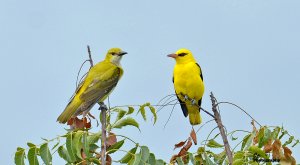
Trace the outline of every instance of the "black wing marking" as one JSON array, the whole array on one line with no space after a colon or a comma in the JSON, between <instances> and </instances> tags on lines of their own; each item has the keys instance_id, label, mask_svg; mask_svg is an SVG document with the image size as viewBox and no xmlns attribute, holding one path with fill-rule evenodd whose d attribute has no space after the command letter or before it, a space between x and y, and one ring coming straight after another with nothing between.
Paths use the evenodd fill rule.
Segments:
<instances>
[{"instance_id":1,"label":"black wing marking","mask_svg":"<svg viewBox=\"0 0 300 165\"><path fill-rule=\"evenodd\" d=\"M202 98L198 101L199 111L201 110Z\"/></svg>"},{"instance_id":2,"label":"black wing marking","mask_svg":"<svg viewBox=\"0 0 300 165\"><path fill-rule=\"evenodd\" d=\"M201 68L199 64L197 63L195 64L199 67L200 71L200 76L203 82L203 76Z\"/></svg>"},{"instance_id":3,"label":"black wing marking","mask_svg":"<svg viewBox=\"0 0 300 165\"><path fill-rule=\"evenodd\" d=\"M186 118L188 115L188 111L186 105L183 101L181 101L177 95L176 93L177 98L179 102L183 113Z\"/></svg>"},{"instance_id":4,"label":"black wing marking","mask_svg":"<svg viewBox=\"0 0 300 165\"><path fill-rule=\"evenodd\" d=\"M185 103L179 99L179 98L177 94L175 90L175 92L176 96L179 102L183 113L186 118L188 115L188 111ZM174 77L173 75L172 81L174 84Z\"/></svg>"}]
</instances>

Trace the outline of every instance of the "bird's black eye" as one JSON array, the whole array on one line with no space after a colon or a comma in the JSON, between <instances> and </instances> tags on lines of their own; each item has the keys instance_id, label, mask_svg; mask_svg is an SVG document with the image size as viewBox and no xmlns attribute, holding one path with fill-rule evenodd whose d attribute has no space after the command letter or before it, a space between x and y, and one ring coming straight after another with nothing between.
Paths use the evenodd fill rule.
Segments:
<instances>
[{"instance_id":1,"label":"bird's black eye","mask_svg":"<svg viewBox=\"0 0 300 165\"><path fill-rule=\"evenodd\" d=\"M188 54L186 53L182 53L178 54L178 56L184 56Z\"/></svg>"},{"instance_id":2,"label":"bird's black eye","mask_svg":"<svg viewBox=\"0 0 300 165\"><path fill-rule=\"evenodd\" d=\"M111 55L115 55L116 53L115 52L111 52Z\"/></svg>"}]
</instances>

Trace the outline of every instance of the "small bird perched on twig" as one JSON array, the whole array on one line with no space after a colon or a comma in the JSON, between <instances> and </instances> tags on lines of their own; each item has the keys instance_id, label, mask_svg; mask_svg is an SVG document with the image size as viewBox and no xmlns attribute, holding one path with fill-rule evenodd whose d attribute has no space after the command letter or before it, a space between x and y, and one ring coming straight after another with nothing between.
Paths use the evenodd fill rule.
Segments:
<instances>
[{"instance_id":1,"label":"small bird perched on twig","mask_svg":"<svg viewBox=\"0 0 300 165\"><path fill-rule=\"evenodd\" d=\"M123 55L128 53L123 51L119 48L113 48L107 51L105 59L92 67L89 71L87 75L80 85L79 84L74 95L64 110L56 120L60 123L66 123L68 120L81 114L85 116L96 103L103 102L109 95L113 90L117 84L123 74L123 70L120 64L120 59L121 61Z\"/></svg>"},{"instance_id":2,"label":"small bird perched on twig","mask_svg":"<svg viewBox=\"0 0 300 165\"><path fill-rule=\"evenodd\" d=\"M180 103L181 108L185 117L189 116L190 124L192 125L196 125L201 123L200 109L202 101L202 97L204 93L204 88L203 77L200 65L198 64L193 56L192 52L186 49L179 49L176 53L170 54L167 56L174 58L176 62L174 69L173 76L173 80L175 92Z\"/></svg>"}]
</instances>

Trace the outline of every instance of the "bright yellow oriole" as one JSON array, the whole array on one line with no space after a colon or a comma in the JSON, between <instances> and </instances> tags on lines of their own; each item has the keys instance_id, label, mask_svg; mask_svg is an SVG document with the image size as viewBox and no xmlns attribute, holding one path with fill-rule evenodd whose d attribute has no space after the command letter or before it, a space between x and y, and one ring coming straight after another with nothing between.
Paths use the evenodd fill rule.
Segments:
<instances>
[{"instance_id":1,"label":"bright yellow oriole","mask_svg":"<svg viewBox=\"0 0 300 165\"><path fill-rule=\"evenodd\" d=\"M70 118L75 117L81 114L85 116L94 105L99 102L103 102L113 90L117 84L123 74L123 70L120 64L120 61L123 55L128 54L119 48L111 48L107 53L105 59L92 67L89 71L86 77L79 86L78 86L74 95L64 110L56 120L60 123L66 123Z\"/></svg>"},{"instance_id":2,"label":"bright yellow oriole","mask_svg":"<svg viewBox=\"0 0 300 165\"><path fill-rule=\"evenodd\" d=\"M189 116L189 118L191 125L195 125L200 124L202 120L200 114L200 109L202 101L202 97L204 93L204 88L203 77L200 65L198 64L190 51L186 49L179 49L176 53L170 54L167 56L174 58L176 62L174 69L173 76L174 89L176 94L182 110L185 117Z\"/></svg>"}]
</instances>

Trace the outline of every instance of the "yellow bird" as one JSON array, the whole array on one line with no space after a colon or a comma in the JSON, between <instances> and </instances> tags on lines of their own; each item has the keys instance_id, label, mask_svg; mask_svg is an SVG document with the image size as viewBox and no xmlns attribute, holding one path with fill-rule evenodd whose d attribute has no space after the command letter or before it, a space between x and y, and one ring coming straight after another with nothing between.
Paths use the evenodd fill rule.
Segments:
<instances>
[{"instance_id":1,"label":"yellow bird","mask_svg":"<svg viewBox=\"0 0 300 165\"><path fill-rule=\"evenodd\" d=\"M119 48L111 48L107 53L105 59L92 67L89 71L86 77L82 82L77 88L75 93L68 104L65 109L56 120L60 123L66 123L70 118L75 117L81 114L86 115L89 111L96 103L103 102L113 90L117 84L123 74L123 70L120 64L120 61L123 55L128 54Z\"/></svg>"},{"instance_id":2,"label":"yellow bird","mask_svg":"<svg viewBox=\"0 0 300 165\"><path fill-rule=\"evenodd\" d=\"M200 124L202 120L200 114L200 109L202 101L202 97L204 93L204 88L203 77L200 65L198 64L190 51L186 49L179 49L176 53L170 54L167 56L174 58L176 62L174 69L173 76L173 82L175 91L182 110L185 117L189 116L189 118L191 125L195 125Z\"/></svg>"}]
</instances>

